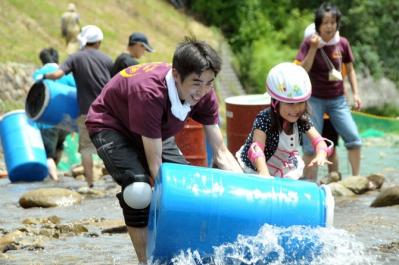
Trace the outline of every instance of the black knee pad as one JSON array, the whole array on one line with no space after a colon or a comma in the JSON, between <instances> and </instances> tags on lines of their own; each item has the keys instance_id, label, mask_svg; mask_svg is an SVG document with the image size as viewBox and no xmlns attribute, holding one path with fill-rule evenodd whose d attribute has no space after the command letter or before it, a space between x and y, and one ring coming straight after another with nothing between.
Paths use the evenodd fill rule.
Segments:
<instances>
[{"instance_id":1,"label":"black knee pad","mask_svg":"<svg viewBox=\"0 0 399 265\"><path fill-rule=\"evenodd\" d=\"M145 174L136 174L132 171L130 170L126 170L123 174L113 177L116 182L120 185L121 185L123 189L127 186L134 182L145 182L149 184L150 184L150 179L149 175Z\"/></svg>"},{"instance_id":2,"label":"black knee pad","mask_svg":"<svg viewBox=\"0 0 399 265\"><path fill-rule=\"evenodd\" d=\"M128 206L124 200L123 197L123 193L121 192L116 195L116 196L123 211L123 215L124 217L125 223L127 226L136 227L146 227L148 223L148 219L150 206L147 207L143 209L134 209Z\"/></svg>"}]
</instances>

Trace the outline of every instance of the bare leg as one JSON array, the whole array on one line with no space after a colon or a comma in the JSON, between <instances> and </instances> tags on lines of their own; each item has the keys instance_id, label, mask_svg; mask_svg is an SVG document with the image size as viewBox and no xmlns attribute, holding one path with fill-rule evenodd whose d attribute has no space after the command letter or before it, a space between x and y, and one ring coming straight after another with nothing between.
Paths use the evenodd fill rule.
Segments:
<instances>
[{"instance_id":1,"label":"bare leg","mask_svg":"<svg viewBox=\"0 0 399 265\"><path fill-rule=\"evenodd\" d=\"M339 160L336 148L334 148L333 153L328 159L333 164L329 164L328 167L328 171L329 173L334 172L339 172Z\"/></svg>"},{"instance_id":2,"label":"bare leg","mask_svg":"<svg viewBox=\"0 0 399 265\"><path fill-rule=\"evenodd\" d=\"M147 240L147 227L139 228L135 227L127 226L128 232L132 242L138 258L140 264L147 264L146 252Z\"/></svg>"},{"instance_id":3,"label":"bare leg","mask_svg":"<svg viewBox=\"0 0 399 265\"><path fill-rule=\"evenodd\" d=\"M351 165L352 171L352 175L355 176L359 176L360 172L360 165L361 153L360 148L355 148L357 149L348 149L348 155L349 161Z\"/></svg>"},{"instance_id":4,"label":"bare leg","mask_svg":"<svg viewBox=\"0 0 399 265\"><path fill-rule=\"evenodd\" d=\"M60 161L62 157L63 151L61 150L56 150L56 153L55 162L57 166Z\"/></svg>"},{"instance_id":5,"label":"bare leg","mask_svg":"<svg viewBox=\"0 0 399 265\"><path fill-rule=\"evenodd\" d=\"M93 184L93 160L92 155L93 154L84 152L82 153L81 154L82 160L82 164L84 171L85 178L88 185L90 188Z\"/></svg>"},{"instance_id":6,"label":"bare leg","mask_svg":"<svg viewBox=\"0 0 399 265\"><path fill-rule=\"evenodd\" d=\"M315 165L311 167L308 167L308 165L312 160L314 157L314 155L308 155L304 154L303 157L303 161L304 159L305 166L303 174L306 180L317 181L317 171L318 167Z\"/></svg>"},{"instance_id":7,"label":"bare leg","mask_svg":"<svg viewBox=\"0 0 399 265\"><path fill-rule=\"evenodd\" d=\"M51 158L48 158L47 161L48 169L50 178L56 181L58 180L58 175L55 161Z\"/></svg>"}]
</instances>

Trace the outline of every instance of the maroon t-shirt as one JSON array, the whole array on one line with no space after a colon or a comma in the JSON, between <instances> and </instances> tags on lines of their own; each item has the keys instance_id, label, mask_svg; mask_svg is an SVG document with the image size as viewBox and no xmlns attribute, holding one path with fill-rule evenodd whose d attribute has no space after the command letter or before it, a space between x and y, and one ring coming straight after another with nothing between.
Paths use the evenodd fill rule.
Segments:
<instances>
[{"instance_id":1,"label":"maroon t-shirt","mask_svg":"<svg viewBox=\"0 0 399 265\"><path fill-rule=\"evenodd\" d=\"M312 67L308 73L312 84L312 96L325 99L330 99L344 94L343 81L329 81L329 76L330 68L327 63L323 58L319 48L316 53ZM322 48L327 56L334 65L336 70L341 71L342 64L346 64L354 61L354 59L350 45L347 39L341 36L339 43L335 45L325 46ZM306 38L301 45L298 53L295 59L302 62L306 56L310 47L310 38Z\"/></svg>"},{"instance_id":2,"label":"maroon t-shirt","mask_svg":"<svg viewBox=\"0 0 399 265\"><path fill-rule=\"evenodd\" d=\"M141 136L166 139L174 135L184 127L184 122L175 117L171 111L171 103L169 99L165 76L171 68L170 64L162 63L150 63L132 66L122 71L116 75L106 84L101 93L92 104L87 115L86 124L90 135L104 129L110 129L118 131L131 138L136 139ZM188 115L198 122L204 125L212 125L218 123L218 104L215 91L211 89L196 105L192 107Z\"/></svg>"}]
</instances>

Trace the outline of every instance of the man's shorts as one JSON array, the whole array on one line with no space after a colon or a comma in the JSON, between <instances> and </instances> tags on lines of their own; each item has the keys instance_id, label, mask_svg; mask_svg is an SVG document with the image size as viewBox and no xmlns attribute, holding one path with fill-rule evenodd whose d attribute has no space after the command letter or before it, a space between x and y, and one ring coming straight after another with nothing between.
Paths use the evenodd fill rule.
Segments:
<instances>
[{"instance_id":1,"label":"man's shorts","mask_svg":"<svg viewBox=\"0 0 399 265\"><path fill-rule=\"evenodd\" d=\"M141 175L150 176L149 168L146 159L143 145L141 139L137 141L133 141L120 133L110 130L104 130L91 136L93 142L97 149L97 153L103 161L106 168L115 181L122 186L122 191L116 195L118 199L124 215L126 225L136 227L143 227L147 226L148 220L149 207L139 210L131 208L124 202L122 194L125 187L131 183L135 175ZM183 156L176 144L174 136L163 141L162 152L162 162L168 162L182 164L189 164Z\"/></svg>"},{"instance_id":2,"label":"man's shorts","mask_svg":"<svg viewBox=\"0 0 399 265\"><path fill-rule=\"evenodd\" d=\"M68 132L62 129L58 129L58 128L53 127L51 128L40 129L41 134L43 141L47 157L52 159L57 160L57 152L58 152L62 151L64 147L63 144L65 139L68 134Z\"/></svg>"},{"instance_id":3,"label":"man's shorts","mask_svg":"<svg viewBox=\"0 0 399 265\"><path fill-rule=\"evenodd\" d=\"M94 154L96 153L96 149L93 144L89 136L86 126L85 127L85 122L87 115L80 115L77 121L79 137L79 146L78 150L80 154Z\"/></svg>"},{"instance_id":4,"label":"man's shorts","mask_svg":"<svg viewBox=\"0 0 399 265\"><path fill-rule=\"evenodd\" d=\"M334 146L338 146L338 142L339 136L337 132L333 126L330 120L331 119L324 119L324 121L322 133L322 137L326 138L330 140L334 143Z\"/></svg>"}]
</instances>

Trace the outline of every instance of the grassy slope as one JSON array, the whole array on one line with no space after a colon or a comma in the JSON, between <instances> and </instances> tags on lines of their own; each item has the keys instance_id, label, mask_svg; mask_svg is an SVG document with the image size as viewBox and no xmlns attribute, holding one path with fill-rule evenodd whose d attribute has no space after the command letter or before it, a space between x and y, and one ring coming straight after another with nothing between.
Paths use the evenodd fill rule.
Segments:
<instances>
[{"instance_id":1,"label":"grassy slope","mask_svg":"<svg viewBox=\"0 0 399 265\"><path fill-rule=\"evenodd\" d=\"M128 36L134 31L145 32L157 52L150 54L146 54L141 60L142 62L155 61L163 61L170 62L172 55L177 43L181 41L184 37L192 32L200 39L208 41L216 48L220 36L217 32L202 25L175 9L167 1L157 0L136 0L132 1L112 0L81 0L76 2L77 10L79 12L81 25L94 24L100 27L104 33L104 39L101 49L113 58L126 49ZM60 32L60 18L70 0L0 0L0 62L13 61L11 62L31 63L39 65L38 52L43 48L51 46L59 50L61 63L66 57L65 44Z\"/></svg>"}]
</instances>

